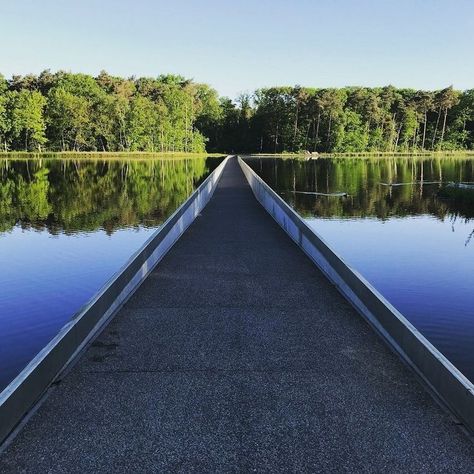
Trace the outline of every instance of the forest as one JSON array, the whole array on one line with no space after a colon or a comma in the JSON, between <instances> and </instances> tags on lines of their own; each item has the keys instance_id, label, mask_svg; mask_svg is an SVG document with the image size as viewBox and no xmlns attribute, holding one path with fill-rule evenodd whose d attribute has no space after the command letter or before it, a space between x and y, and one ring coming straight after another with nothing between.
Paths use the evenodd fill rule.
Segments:
<instances>
[{"instance_id":1,"label":"forest","mask_svg":"<svg viewBox=\"0 0 474 474\"><path fill-rule=\"evenodd\" d=\"M459 91L450 86L436 91L401 89L390 86L377 88L355 87L333 88L271 87L240 95L235 101L219 95L212 87L175 75L162 75L155 78L123 78L110 75L103 70L97 77L61 71L53 73L47 69L38 75L13 76L10 80L0 74L0 150L7 151L98 151L121 152L136 151L159 152L244 152L251 153L313 152L336 153L375 152L408 152L474 149L474 89Z\"/></svg>"}]
</instances>

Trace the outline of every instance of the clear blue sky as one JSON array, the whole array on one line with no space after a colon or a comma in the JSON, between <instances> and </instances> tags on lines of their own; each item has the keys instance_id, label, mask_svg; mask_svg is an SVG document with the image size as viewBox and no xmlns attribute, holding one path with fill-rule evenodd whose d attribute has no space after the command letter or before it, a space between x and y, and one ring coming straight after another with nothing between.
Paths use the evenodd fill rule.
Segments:
<instances>
[{"instance_id":1,"label":"clear blue sky","mask_svg":"<svg viewBox=\"0 0 474 474\"><path fill-rule=\"evenodd\" d=\"M177 73L201 82L208 82L223 95L234 97L241 92L265 86L298 84L318 87L353 85L377 86L391 84L395 86L434 89L452 84L459 89L474 88L474 0L468 0L206 0L0 0L0 72L9 77L13 74L38 73L47 67L54 71L60 69L96 74L103 68L113 75L157 76L162 73Z\"/></svg>"}]
</instances>

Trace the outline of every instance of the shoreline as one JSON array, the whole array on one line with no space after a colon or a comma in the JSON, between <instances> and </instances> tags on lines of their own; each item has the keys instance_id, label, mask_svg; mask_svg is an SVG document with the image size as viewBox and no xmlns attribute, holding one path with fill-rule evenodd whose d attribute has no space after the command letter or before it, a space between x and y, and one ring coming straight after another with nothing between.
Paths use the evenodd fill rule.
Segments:
<instances>
[{"instance_id":1,"label":"shoreline","mask_svg":"<svg viewBox=\"0 0 474 474\"><path fill-rule=\"evenodd\" d=\"M131 159L139 161L148 160L166 160L179 159L212 158L225 157L225 153L183 153L173 152L169 153L153 152L40 152L0 152L0 160L48 160L65 159L73 160L77 159L82 160L118 160Z\"/></svg>"},{"instance_id":2,"label":"shoreline","mask_svg":"<svg viewBox=\"0 0 474 474\"><path fill-rule=\"evenodd\" d=\"M474 157L474 150L461 150L459 151L442 151L408 152L362 152L332 153L320 153L316 155L301 153L249 153L241 154L241 156L249 156L263 158L275 158L280 157L284 159L299 158L303 158L309 160L316 160L320 158L390 158L467 158Z\"/></svg>"},{"instance_id":3,"label":"shoreline","mask_svg":"<svg viewBox=\"0 0 474 474\"><path fill-rule=\"evenodd\" d=\"M140 160L159 159L163 160L170 159L183 159L224 157L229 154L225 152L219 153L215 152L209 153L161 152L105 152L101 151L95 152L54 152L50 151L40 152L10 151L8 152L0 152L0 160L25 159L37 160L48 159L69 159L100 160L104 159L111 160L118 159L116 160L129 159ZM474 158L474 150L460 150L458 151L429 151L407 152L363 152L329 153L310 154L300 153L234 153L238 155L247 157L268 158L299 159L316 160L320 158L398 158Z\"/></svg>"}]
</instances>

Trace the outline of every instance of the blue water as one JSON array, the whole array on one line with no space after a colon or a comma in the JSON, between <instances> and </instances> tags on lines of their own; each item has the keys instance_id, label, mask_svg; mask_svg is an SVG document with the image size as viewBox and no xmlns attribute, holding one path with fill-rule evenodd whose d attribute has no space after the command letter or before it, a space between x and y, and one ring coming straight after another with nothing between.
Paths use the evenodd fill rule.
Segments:
<instances>
[{"instance_id":1,"label":"blue water","mask_svg":"<svg viewBox=\"0 0 474 474\"><path fill-rule=\"evenodd\" d=\"M474 241L466 243L474 227L473 222L443 220L427 215L413 217L393 218L383 221L375 219L306 219L311 227L350 265L359 272L379 291L444 354L467 376L474 381L474 290Z\"/></svg>"},{"instance_id":2,"label":"blue water","mask_svg":"<svg viewBox=\"0 0 474 474\"><path fill-rule=\"evenodd\" d=\"M220 163L220 159L202 157L193 159L138 160L134 159L93 161L82 158L78 160L0 160L0 392L58 332L100 289L131 257L209 174Z\"/></svg>"},{"instance_id":3,"label":"blue water","mask_svg":"<svg viewBox=\"0 0 474 474\"><path fill-rule=\"evenodd\" d=\"M156 229L140 227L133 229L119 230L109 236L104 230L88 233L50 235L47 231L26 231L16 227L11 231L0 235L0 261L2 265L0 276L0 360L1 380L5 383L13 378L21 367L26 366L33 356L53 338L61 327L88 301L107 280L127 262L133 252L140 248Z\"/></svg>"}]
</instances>

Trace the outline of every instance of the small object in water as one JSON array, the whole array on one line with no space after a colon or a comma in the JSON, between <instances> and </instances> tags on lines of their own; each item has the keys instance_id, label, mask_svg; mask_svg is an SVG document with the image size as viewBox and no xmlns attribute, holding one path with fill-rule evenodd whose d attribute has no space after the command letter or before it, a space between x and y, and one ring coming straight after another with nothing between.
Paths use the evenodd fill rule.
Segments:
<instances>
[{"instance_id":1,"label":"small object in water","mask_svg":"<svg viewBox=\"0 0 474 474\"><path fill-rule=\"evenodd\" d=\"M318 159L319 157L319 153L315 151L311 152L306 150L305 153L305 159L307 160Z\"/></svg>"},{"instance_id":2,"label":"small object in water","mask_svg":"<svg viewBox=\"0 0 474 474\"><path fill-rule=\"evenodd\" d=\"M474 183L468 182L451 182L447 183L446 187L452 188L465 189L474 189Z\"/></svg>"},{"instance_id":3,"label":"small object in water","mask_svg":"<svg viewBox=\"0 0 474 474\"><path fill-rule=\"evenodd\" d=\"M297 194L317 195L321 196L340 197L345 197L349 195L345 192L326 193L318 192L313 192L299 191L291 190L289 191L285 191Z\"/></svg>"},{"instance_id":4,"label":"small object in water","mask_svg":"<svg viewBox=\"0 0 474 474\"><path fill-rule=\"evenodd\" d=\"M400 186L415 185L419 184L421 185L425 185L442 184L442 182L440 181L416 181L416 182L396 183L388 183L380 182L379 184L383 186L394 187Z\"/></svg>"},{"instance_id":5,"label":"small object in water","mask_svg":"<svg viewBox=\"0 0 474 474\"><path fill-rule=\"evenodd\" d=\"M462 189L474 189L474 184L464 183L460 182L457 187L461 188Z\"/></svg>"}]
</instances>

